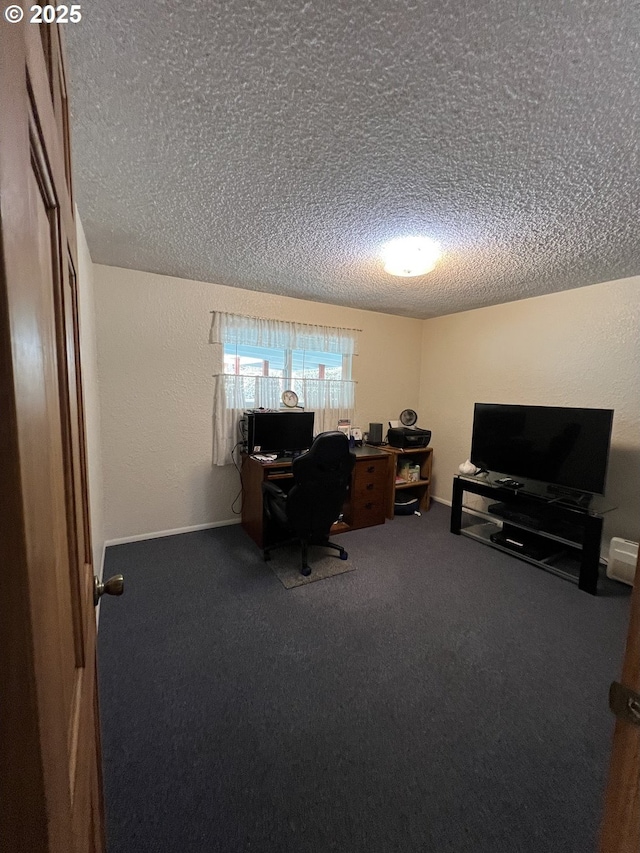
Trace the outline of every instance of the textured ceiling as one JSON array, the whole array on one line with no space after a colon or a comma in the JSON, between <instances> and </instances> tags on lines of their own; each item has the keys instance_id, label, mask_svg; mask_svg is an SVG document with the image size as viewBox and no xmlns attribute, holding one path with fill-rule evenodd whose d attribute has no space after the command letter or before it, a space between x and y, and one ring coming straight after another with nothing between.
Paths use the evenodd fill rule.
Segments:
<instances>
[{"instance_id":1,"label":"textured ceiling","mask_svg":"<svg viewBox=\"0 0 640 853\"><path fill-rule=\"evenodd\" d=\"M418 317L428 317L619 278L640 273L640 0L297 0L238 0L141 3L130 0L87 0L81 24L66 28L70 64L76 195L94 262ZM412 279L390 278L376 256L382 242L416 232L439 240L446 255L433 273Z\"/></svg>"}]
</instances>

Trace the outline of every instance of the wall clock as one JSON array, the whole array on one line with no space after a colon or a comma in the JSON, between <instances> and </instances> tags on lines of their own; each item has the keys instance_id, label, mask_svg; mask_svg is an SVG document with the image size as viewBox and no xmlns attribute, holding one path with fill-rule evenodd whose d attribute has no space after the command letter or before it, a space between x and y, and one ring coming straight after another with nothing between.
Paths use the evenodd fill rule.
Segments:
<instances>
[{"instance_id":1,"label":"wall clock","mask_svg":"<svg viewBox=\"0 0 640 853\"><path fill-rule=\"evenodd\" d=\"M293 408L297 407L299 399L297 393L290 389L282 392L281 398L282 402L285 406L289 408Z\"/></svg>"}]
</instances>

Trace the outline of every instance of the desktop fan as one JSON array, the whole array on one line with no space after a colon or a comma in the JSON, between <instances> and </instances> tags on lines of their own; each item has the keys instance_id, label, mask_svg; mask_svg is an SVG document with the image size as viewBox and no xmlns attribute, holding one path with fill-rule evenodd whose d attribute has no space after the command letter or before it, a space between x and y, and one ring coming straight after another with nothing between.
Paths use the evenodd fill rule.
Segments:
<instances>
[{"instance_id":1,"label":"desktop fan","mask_svg":"<svg viewBox=\"0 0 640 853\"><path fill-rule=\"evenodd\" d=\"M417 421L418 417L417 413L411 409L405 409L400 413L399 419L402 425L406 427L410 427L414 426Z\"/></svg>"}]
</instances>

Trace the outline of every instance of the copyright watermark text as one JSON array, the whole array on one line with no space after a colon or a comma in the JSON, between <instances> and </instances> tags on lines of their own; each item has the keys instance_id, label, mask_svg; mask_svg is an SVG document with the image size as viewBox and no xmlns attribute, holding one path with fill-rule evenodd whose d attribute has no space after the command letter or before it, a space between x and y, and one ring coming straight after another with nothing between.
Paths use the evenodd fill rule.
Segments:
<instances>
[{"instance_id":1,"label":"copyright watermark text","mask_svg":"<svg viewBox=\"0 0 640 853\"><path fill-rule=\"evenodd\" d=\"M81 5L77 4L70 5L33 5L29 7L28 18L28 23L41 24L56 24L77 23L82 19ZM3 15L4 19L9 23L17 23L21 21L25 15L24 9L19 4L11 4L5 8Z\"/></svg>"}]
</instances>

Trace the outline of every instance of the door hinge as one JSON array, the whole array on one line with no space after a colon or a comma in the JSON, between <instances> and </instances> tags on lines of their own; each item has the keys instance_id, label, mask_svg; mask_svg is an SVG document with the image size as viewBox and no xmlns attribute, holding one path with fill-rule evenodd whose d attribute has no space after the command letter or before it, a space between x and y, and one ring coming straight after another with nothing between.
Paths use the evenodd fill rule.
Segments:
<instances>
[{"instance_id":1,"label":"door hinge","mask_svg":"<svg viewBox=\"0 0 640 853\"><path fill-rule=\"evenodd\" d=\"M610 709L620 720L633 725L640 726L640 694L617 682L612 682L609 693L609 705Z\"/></svg>"}]
</instances>

